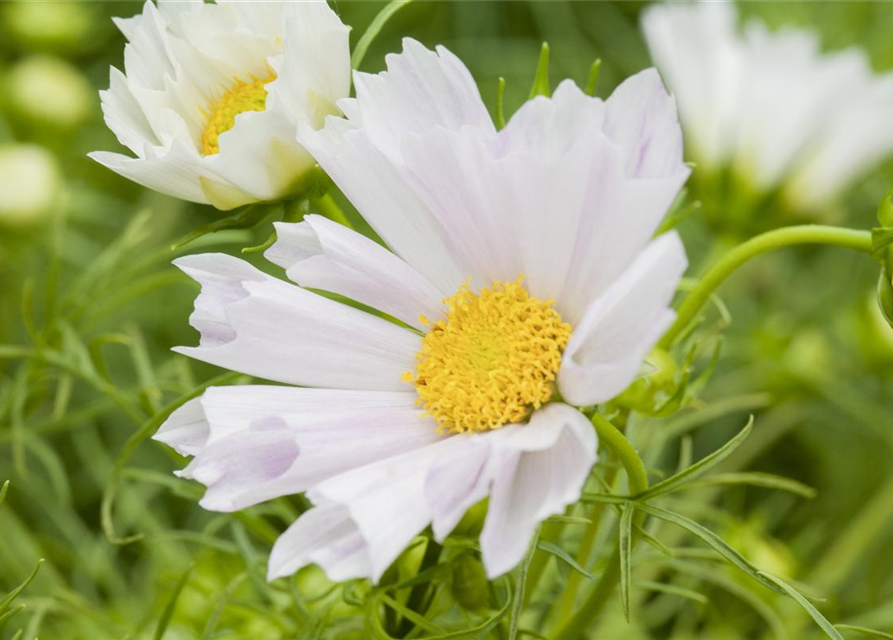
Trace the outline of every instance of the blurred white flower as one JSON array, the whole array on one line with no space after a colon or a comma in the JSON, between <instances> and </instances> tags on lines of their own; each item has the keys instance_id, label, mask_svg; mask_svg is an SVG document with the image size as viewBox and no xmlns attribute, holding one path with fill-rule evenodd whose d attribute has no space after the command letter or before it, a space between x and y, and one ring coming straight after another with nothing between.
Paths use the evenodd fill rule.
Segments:
<instances>
[{"instance_id":1,"label":"blurred white flower","mask_svg":"<svg viewBox=\"0 0 893 640\"><path fill-rule=\"evenodd\" d=\"M120 174L150 188L191 201L211 204L220 209L230 209L250 202L275 200L287 196L315 162L295 138L298 123L319 127L327 114L337 113L336 101L348 95L350 79L348 29L324 1L278 2L255 1L247 2L161 2L158 7L147 1L141 15L116 22L128 40L124 54L126 75L112 68L110 89L101 94L106 122L121 142L138 157L134 158L107 152L92 152L91 157Z\"/></svg>"},{"instance_id":2,"label":"blurred white flower","mask_svg":"<svg viewBox=\"0 0 893 640\"><path fill-rule=\"evenodd\" d=\"M682 243L674 231L652 239L656 227L690 173L682 160L682 139L674 105L653 69L625 81L606 102L587 96L568 80L550 98L538 97L526 103L500 132L495 129L468 69L445 48L433 52L407 39L402 54L387 57L388 72L354 75L357 97L339 103L348 119L330 118L321 132L304 125L300 138L393 251L318 215L297 224L277 224L278 240L266 253L299 287L266 275L241 260L217 253L181 258L176 264L203 285L190 323L201 332L201 346L178 351L213 364L291 385L212 388L174 413L154 437L195 458L181 474L209 487L201 503L208 509L227 511L304 490L315 505L280 537L270 557L269 578L287 575L312 562L320 565L332 580L380 576L412 539L430 524L438 541L450 533L468 508L490 496L480 544L489 577L509 571L522 557L537 523L575 502L596 458L597 440L588 418L577 408L611 400L634 380L645 356L675 317L669 305L687 261ZM320 296L300 287L331 291L388 314L403 325Z\"/></svg>"},{"instance_id":3,"label":"blurred white flower","mask_svg":"<svg viewBox=\"0 0 893 640\"><path fill-rule=\"evenodd\" d=\"M653 59L676 96L691 155L701 170L712 173L729 166L742 180L762 192L783 189L783 198L794 208L807 209L827 204L862 174L893 153L893 74L875 74L864 51L857 48L822 54L817 33L808 30L785 28L772 32L756 19L748 22L739 34L737 10L732 2L662 4L645 10L642 25Z\"/></svg>"},{"instance_id":4,"label":"blurred white flower","mask_svg":"<svg viewBox=\"0 0 893 640\"><path fill-rule=\"evenodd\" d=\"M62 174L55 157L50 151L38 145L26 143L0 143L0 224L9 227L24 227L37 223L48 215L57 203L62 189Z\"/></svg>"}]
</instances>

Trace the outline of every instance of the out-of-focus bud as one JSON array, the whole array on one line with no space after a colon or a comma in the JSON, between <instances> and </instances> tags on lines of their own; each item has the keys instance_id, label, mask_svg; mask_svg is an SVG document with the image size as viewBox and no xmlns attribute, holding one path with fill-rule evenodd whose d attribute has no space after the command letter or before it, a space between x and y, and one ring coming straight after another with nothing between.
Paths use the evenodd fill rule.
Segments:
<instances>
[{"instance_id":1,"label":"out-of-focus bud","mask_svg":"<svg viewBox=\"0 0 893 640\"><path fill-rule=\"evenodd\" d=\"M648 414L652 414L668 401L676 393L678 367L668 352L660 348L654 348L646 359L644 365L644 374L632 384L619 396L615 400L616 404L632 410Z\"/></svg>"},{"instance_id":2,"label":"out-of-focus bud","mask_svg":"<svg viewBox=\"0 0 893 640\"><path fill-rule=\"evenodd\" d=\"M789 346L784 359L790 369L806 377L811 377L819 373L823 373L833 370L832 359L828 342L824 332L815 328L808 328L798 332Z\"/></svg>"},{"instance_id":3,"label":"out-of-focus bud","mask_svg":"<svg viewBox=\"0 0 893 640\"><path fill-rule=\"evenodd\" d=\"M875 295L871 295L866 298L865 303L856 313L856 332L863 358L870 364L881 366L888 369L893 360L893 330L885 318L879 306Z\"/></svg>"},{"instance_id":4,"label":"out-of-focus bud","mask_svg":"<svg viewBox=\"0 0 893 640\"><path fill-rule=\"evenodd\" d=\"M47 51L71 51L80 50L91 44L90 34L97 27L92 10L82 2L49 2L19 1L3 3L0 23L6 36L22 48Z\"/></svg>"},{"instance_id":5,"label":"out-of-focus bud","mask_svg":"<svg viewBox=\"0 0 893 640\"><path fill-rule=\"evenodd\" d=\"M797 563L795 557L785 545L767 533L765 524L755 518L747 522L738 523L728 529L724 534L724 538L735 548L739 550L758 567L772 574L787 576L795 575L797 570Z\"/></svg>"},{"instance_id":6,"label":"out-of-focus bud","mask_svg":"<svg viewBox=\"0 0 893 640\"><path fill-rule=\"evenodd\" d=\"M72 65L60 59L48 56L36 55L20 61L11 68L6 80L6 98L13 116L37 128L50 127L54 129L71 129L86 120L94 109L94 96L92 88L84 76Z\"/></svg>"},{"instance_id":7,"label":"out-of-focus bud","mask_svg":"<svg viewBox=\"0 0 893 640\"><path fill-rule=\"evenodd\" d=\"M62 190L62 174L55 157L46 149L35 144L12 143L0 144L0 225L7 228L24 228L38 223L46 217L58 201Z\"/></svg>"},{"instance_id":8,"label":"out-of-focus bud","mask_svg":"<svg viewBox=\"0 0 893 640\"><path fill-rule=\"evenodd\" d=\"M485 569L479 559L467 552L455 557L451 563L452 573L452 591L453 595L462 607L469 610L480 610L488 607L490 598L489 587Z\"/></svg>"}]
</instances>

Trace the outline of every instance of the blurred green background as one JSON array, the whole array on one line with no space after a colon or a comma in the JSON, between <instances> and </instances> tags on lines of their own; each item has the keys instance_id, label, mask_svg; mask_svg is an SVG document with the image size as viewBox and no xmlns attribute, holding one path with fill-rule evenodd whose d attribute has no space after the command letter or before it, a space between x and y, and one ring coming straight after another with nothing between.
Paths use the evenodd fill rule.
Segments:
<instances>
[{"instance_id":1,"label":"blurred green background","mask_svg":"<svg viewBox=\"0 0 893 640\"><path fill-rule=\"evenodd\" d=\"M35 579L0 619L0 638L106 639L113 638L300 638L363 638L363 612L344 603L316 570L269 587L263 580L263 564L272 542L302 507L300 499L282 500L237 514L207 514L195 504L201 490L170 475L183 462L166 448L146 441L159 409L223 372L170 353L170 347L198 341L187 322L197 288L169 264L177 254L204 251L237 252L266 240L271 226L214 234L173 252L172 242L219 215L213 208L185 203L145 190L85 158L88 151L122 149L103 122L97 91L107 87L109 65L122 67L124 40L110 19L140 12L138 2L4 2L0 3L0 204L0 319L0 481L11 480L0 514L0 596L20 584L46 558ZM829 249L799 249L761 258L734 276L721 292L730 315L722 361L700 402L674 417L638 425L639 446L657 472L672 472L690 446L696 459L721 446L752 412L757 416L754 435L723 469L772 471L815 488L813 500L758 488L706 488L690 491L678 506L717 531L758 565L802 583L830 619L893 631L893 333L874 312L875 267L863 257ZM364 59L364 71L382 70L386 52L399 51L401 36L447 46L468 64L490 109L494 108L499 76L506 79L506 108L510 114L527 98L542 41L551 44L553 85L567 76L584 85L591 61L602 59L599 94L604 98L619 81L651 64L636 21L644 2L422 2L404 8L389 22ZM696 565L687 557L662 562L646 547L637 559L636 577L699 591L707 601L647 590L637 591L632 625L625 623L612 603L596 638L820 638L803 611L717 562ZM794 24L817 28L829 50L856 44L868 49L877 70L893 68L893 4L877 2L744 3L742 11L775 25ZM877 203L893 181L889 165L857 184L834 215L848 226L870 228ZM681 227L696 275L719 240L695 215ZM340 0L336 5L355 42L384 3ZM567 573L554 566L532 606L530 626L536 627L537 604L559 595ZM681 545L679 533L655 532L669 546ZM335 630L320 630L326 615L339 622Z\"/></svg>"}]
</instances>

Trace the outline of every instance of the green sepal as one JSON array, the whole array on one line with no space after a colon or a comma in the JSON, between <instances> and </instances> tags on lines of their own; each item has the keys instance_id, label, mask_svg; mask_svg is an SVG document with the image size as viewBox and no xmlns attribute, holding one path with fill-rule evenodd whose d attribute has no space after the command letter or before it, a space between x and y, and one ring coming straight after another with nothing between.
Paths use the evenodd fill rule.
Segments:
<instances>
[{"instance_id":1,"label":"green sepal","mask_svg":"<svg viewBox=\"0 0 893 640\"><path fill-rule=\"evenodd\" d=\"M878 304L884 318L889 325L893 328L893 279L890 268L885 265L882 269L878 283L877 294Z\"/></svg>"},{"instance_id":2,"label":"green sepal","mask_svg":"<svg viewBox=\"0 0 893 640\"><path fill-rule=\"evenodd\" d=\"M598 88L598 82L602 60L597 58L592 64L589 71L585 93L590 96L595 96Z\"/></svg>"},{"instance_id":3,"label":"green sepal","mask_svg":"<svg viewBox=\"0 0 893 640\"><path fill-rule=\"evenodd\" d=\"M332 181L319 166L316 165L295 182L288 196L276 201L254 203L244 206L228 216L217 219L190 232L172 245L172 249L178 249L204 236L217 231L254 228L263 222L266 217L274 214L288 219L289 213L294 210L295 204L307 200L324 196L332 186Z\"/></svg>"},{"instance_id":4,"label":"green sepal","mask_svg":"<svg viewBox=\"0 0 893 640\"><path fill-rule=\"evenodd\" d=\"M893 227L893 187L887 193L879 205L877 217L881 225L885 227Z\"/></svg>"},{"instance_id":5,"label":"green sepal","mask_svg":"<svg viewBox=\"0 0 893 640\"><path fill-rule=\"evenodd\" d=\"M529 96L529 100L537 96L542 96L551 97L551 91L549 77L549 46L547 42L543 42L540 52L536 74Z\"/></svg>"},{"instance_id":6,"label":"green sepal","mask_svg":"<svg viewBox=\"0 0 893 640\"><path fill-rule=\"evenodd\" d=\"M871 229L871 242L872 246L871 253L871 257L882 264L888 264L890 261L890 253L888 250L893 242L893 227L876 227Z\"/></svg>"}]
</instances>

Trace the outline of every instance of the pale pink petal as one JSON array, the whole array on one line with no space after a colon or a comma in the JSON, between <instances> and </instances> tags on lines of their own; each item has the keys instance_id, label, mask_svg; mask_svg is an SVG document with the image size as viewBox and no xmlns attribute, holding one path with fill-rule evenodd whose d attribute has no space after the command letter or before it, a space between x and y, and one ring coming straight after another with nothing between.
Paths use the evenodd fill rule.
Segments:
<instances>
[{"instance_id":1,"label":"pale pink petal","mask_svg":"<svg viewBox=\"0 0 893 640\"><path fill-rule=\"evenodd\" d=\"M189 322L202 333L200 347L179 347L176 351L218 366L260 377L296 385L352 389L403 391L408 388L400 376L413 368L420 341L417 335L386 320L328 299L262 273L244 261L222 254L203 254L177 259L176 265L203 285Z\"/></svg>"},{"instance_id":2,"label":"pale pink petal","mask_svg":"<svg viewBox=\"0 0 893 640\"><path fill-rule=\"evenodd\" d=\"M586 406L610 400L633 382L645 357L676 316L669 306L687 263L681 240L675 232L670 232L653 241L621 277L600 297L594 301L575 330L565 350L558 378L558 386L563 397L572 404Z\"/></svg>"},{"instance_id":3,"label":"pale pink petal","mask_svg":"<svg viewBox=\"0 0 893 640\"><path fill-rule=\"evenodd\" d=\"M386 313L421 330L426 330L419 317L422 313L433 321L440 316L442 309L442 296L430 282L400 258L380 245L358 233L318 215L309 215L299 224L276 223L277 241L265 254L266 258L286 269L289 278L302 286L337 293Z\"/></svg>"}]
</instances>

